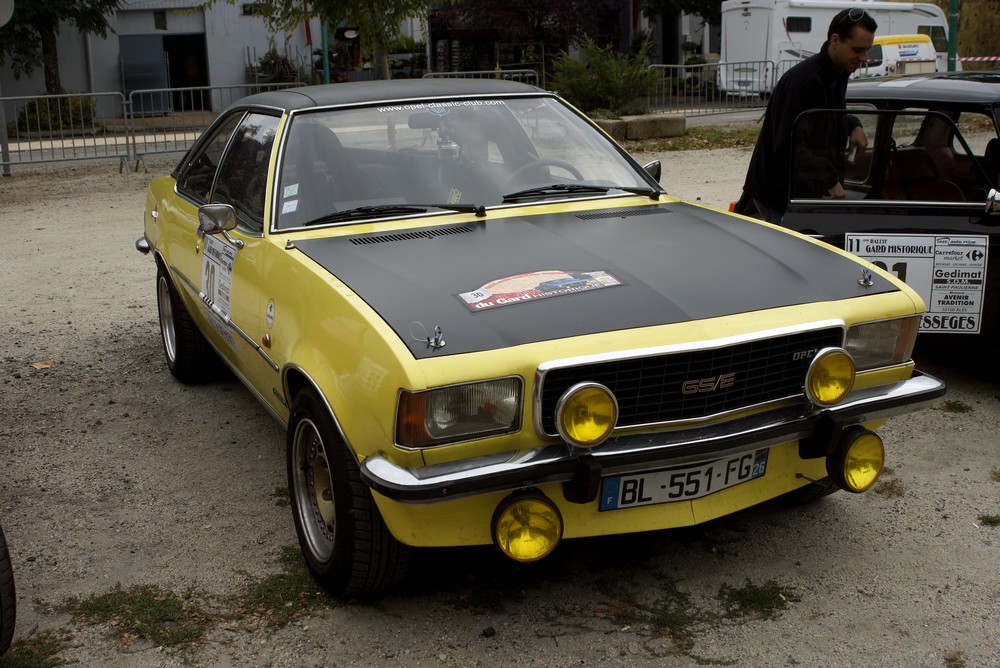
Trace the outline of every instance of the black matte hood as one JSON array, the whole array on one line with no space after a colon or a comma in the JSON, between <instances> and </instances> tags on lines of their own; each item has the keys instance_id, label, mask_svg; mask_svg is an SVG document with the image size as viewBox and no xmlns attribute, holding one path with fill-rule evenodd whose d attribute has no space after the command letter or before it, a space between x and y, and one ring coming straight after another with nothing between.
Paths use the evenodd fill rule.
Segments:
<instances>
[{"instance_id":1,"label":"black matte hood","mask_svg":"<svg viewBox=\"0 0 1000 668\"><path fill-rule=\"evenodd\" d=\"M819 245L769 227L683 203L481 220L463 225L298 241L294 246L342 280L384 318L417 358L481 351L580 335L712 318L725 315L821 301L831 301L897 290L895 286L876 275L870 288L860 285L861 266ZM425 341L439 326L446 346L435 349Z\"/></svg>"}]
</instances>

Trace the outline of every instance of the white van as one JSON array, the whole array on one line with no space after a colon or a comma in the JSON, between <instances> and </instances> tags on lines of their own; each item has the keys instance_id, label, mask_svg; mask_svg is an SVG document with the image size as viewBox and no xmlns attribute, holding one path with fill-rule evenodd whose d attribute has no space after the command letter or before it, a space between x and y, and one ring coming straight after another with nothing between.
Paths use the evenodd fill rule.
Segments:
<instances>
[{"instance_id":1,"label":"white van","mask_svg":"<svg viewBox=\"0 0 1000 668\"><path fill-rule=\"evenodd\" d=\"M878 23L877 35L906 35L921 34L929 36L937 52L940 69L947 69L948 18L937 5L926 2L900 2L880 0L723 0L721 7L721 29L722 37L718 85L721 92L734 95L767 94L779 78L791 67L819 50L824 42L830 22L837 13L846 8L863 7Z\"/></svg>"},{"instance_id":2,"label":"white van","mask_svg":"<svg viewBox=\"0 0 1000 668\"><path fill-rule=\"evenodd\" d=\"M852 79L861 79L905 74L924 73L939 71L937 56L931 39L928 35L914 34L912 35L891 35L875 37L872 47L869 51L869 60L852 74Z\"/></svg>"}]
</instances>

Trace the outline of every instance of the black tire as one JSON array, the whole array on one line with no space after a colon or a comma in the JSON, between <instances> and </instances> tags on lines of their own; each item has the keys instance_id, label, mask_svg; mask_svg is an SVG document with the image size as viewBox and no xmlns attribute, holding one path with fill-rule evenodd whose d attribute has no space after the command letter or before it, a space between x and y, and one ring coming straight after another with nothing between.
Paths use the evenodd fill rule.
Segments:
<instances>
[{"instance_id":1,"label":"black tire","mask_svg":"<svg viewBox=\"0 0 1000 668\"><path fill-rule=\"evenodd\" d=\"M822 479L799 488L781 496L779 500L788 505L803 505L815 502L824 497L839 491L841 489L828 477Z\"/></svg>"},{"instance_id":2,"label":"black tire","mask_svg":"<svg viewBox=\"0 0 1000 668\"><path fill-rule=\"evenodd\" d=\"M12 567L5 537L0 526L0 657L10 648L13 636L16 618L16 595Z\"/></svg>"},{"instance_id":3,"label":"black tire","mask_svg":"<svg viewBox=\"0 0 1000 668\"><path fill-rule=\"evenodd\" d=\"M172 375L182 383L191 384L201 383L211 379L216 375L219 365L219 360L199 330L176 290L170 278L163 269L159 268L157 274L157 303L161 336L168 367Z\"/></svg>"},{"instance_id":4,"label":"black tire","mask_svg":"<svg viewBox=\"0 0 1000 668\"><path fill-rule=\"evenodd\" d=\"M287 449L288 480L296 531L307 566L319 584L335 596L353 596L377 592L396 584L404 578L409 566L411 549L395 539L387 529L369 490L362 481L356 459L343 442L329 412L313 391L302 390L294 402L288 426Z\"/></svg>"}]
</instances>

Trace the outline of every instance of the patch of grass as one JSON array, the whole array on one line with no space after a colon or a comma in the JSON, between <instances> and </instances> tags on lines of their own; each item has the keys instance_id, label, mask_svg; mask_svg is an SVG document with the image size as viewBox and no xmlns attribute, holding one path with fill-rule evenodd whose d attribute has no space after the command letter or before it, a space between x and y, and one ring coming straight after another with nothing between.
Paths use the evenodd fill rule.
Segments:
<instances>
[{"instance_id":1,"label":"patch of grass","mask_svg":"<svg viewBox=\"0 0 1000 668\"><path fill-rule=\"evenodd\" d=\"M206 632L207 615L187 597L183 597L170 591L151 585L134 586L127 589L117 585L108 593L92 595L82 600L77 598L68 600L61 610L70 613L75 621L108 625L112 636L118 637L125 645L137 639L146 639L157 645L174 646L189 644L203 637Z\"/></svg>"},{"instance_id":2,"label":"patch of grass","mask_svg":"<svg viewBox=\"0 0 1000 668\"><path fill-rule=\"evenodd\" d=\"M51 668L64 665L64 661L57 656L61 651L69 646L72 637L65 631L47 630L39 632L36 627L13 642L7 653L0 657L0 668Z\"/></svg>"},{"instance_id":3,"label":"patch of grass","mask_svg":"<svg viewBox=\"0 0 1000 668\"><path fill-rule=\"evenodd\" d=\"M288 507L290 504L290 499L288 489L286 486L280 485L275 487L272 493L272 499L274 499L274 505L280 507Z\"/></svg>"},{"instance_id":4,"label":"patch of grass","mask_svg":"<svg viewBox=\"0 0 1000 668\"><path fill-rule=\"evenodd\" d=\"M711 615L699 610L691 603L689 595L678 590L673 582L665 582L656 599L648 604L639 603L631 594L617 596L613 602L603 604L595 610L595 617L612 620L616 626L628 626L646 629L646 634L656 638L670 637L671 645L670 652L690 656L694 646L695 633L699 625L711 620Z\"/></svg>"},{"instance_id":5,"label":"patch of grass","mask_svg":"<svg viewBox=\"0 0 1000 668\"><path fill-rule=\"evenodd\" d=\"M783 587L772 580L758 586L747 579L744 587L737 589L723 583L719 590L718 597L730 618L741 617L749 617L767 619L775 619L780 612L786 608L789 602L795 602L801 600L791 588Z\"/></svg>"},{"instance_id":6,"label":"patch of grass","mask_svg":"<svg viewBox=\"0 0 1000 668\"><path fill-rule=\"evenodd\" d=\"M905 492L904 486L897 479L881 480L873 487L873 491L880 496L884 498L896 498L904 496Z\"/></svg>"},{"instance_id":7,"label":"patch of grass","mask_svg":"<svg viewBox=\"0 0 1000 668\"><path fill-rule=\"evenodd\" d=\"M1000 515L980 515L978 519L984 526L995 527L1000 526Z\"/></svg>"},{"instance_id":8,"label":"patch of grass","mask_svg":"<svg viewBox=\"0 0 1000 668\"><path fill-rule=\"evenodd\" d=\"M236 616L242 618L255 617L272 626L284 625L301 614L314 610L331 606L334 602L319 586L307 570L298 546L283 546L277 562L282 566L282 572L267 577L248 586L243 593L233 600L236 610Z\"/></svg>"},{"instance_id":9,"label":"patch of grass","mask_svg":"<svg viewBox=\"0 0 1000 668\"><path fill-rule=\"evenodd\" d=\"M716 125L696 126L688 129L683 136L639 141L628 141L622 143L629 152L658 152L726 148L754 147L760 128L755 124L735 124L733 125Z\"/></svg>"},{"instance_id":10,"label":"patch of grass","mask_svg":"<svg viewBox=\"0 0 1000 668\"><path fill-rule=\"evenodd\" d=\"M947 668L965 668L967 664L962 650L951 650L953 651L946 652L943 657L944 666Z\"/></svg>"},{"instance_id":11,"label":"patch of grass","mask_svg":"<svg viewBox=\"0 0 1000 668\"><path fill-rule=\"evenodd\" d=\"M993 467L990 472L990 479L996 482L1000 482L1000 467Z\"/></svg>"},{"instance_id":12,"label":"patch of grass","mask_svg":"<svg viewBox=\"0 0 1000 668\"><path fill-rule=\"evenodd\" d=\"M974 409L970 405L958 400L945 400L941 405L940 409L945 412L956 413L960 414L970 412Z\"/></svg>"}]
</instances>

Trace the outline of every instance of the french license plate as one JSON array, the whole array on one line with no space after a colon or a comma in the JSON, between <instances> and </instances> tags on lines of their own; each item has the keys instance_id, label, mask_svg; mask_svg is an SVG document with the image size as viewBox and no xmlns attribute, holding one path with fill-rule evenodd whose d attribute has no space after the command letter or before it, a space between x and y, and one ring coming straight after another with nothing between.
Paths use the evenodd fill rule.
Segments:
<instances>
[{"instance_id":1,"label":"french license plate","mask_svg":"<svg viewBox=\"0 0 1000 668\"><path fill-rule=\"evenodd\" d=\"M604 511L695 499L717 492L765 475L769 449L764 449L702 463L656 471L604 478L602 483L600 511Z\"/></svg>"}]
</instances>

